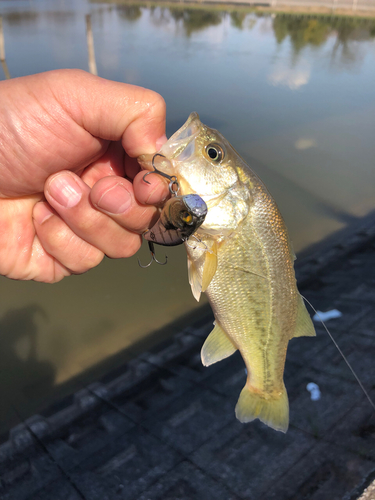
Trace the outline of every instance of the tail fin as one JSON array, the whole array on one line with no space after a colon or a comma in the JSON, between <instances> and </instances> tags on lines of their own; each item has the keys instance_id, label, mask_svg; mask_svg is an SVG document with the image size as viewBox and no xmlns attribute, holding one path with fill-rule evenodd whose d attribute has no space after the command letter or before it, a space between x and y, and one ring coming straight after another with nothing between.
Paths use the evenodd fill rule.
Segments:
<instances>
[{"instance_id":1,"label":"tail fin","mask_svg":"<svg viewBox=\"0 0 375 500\"><path fill-rule=\"evenodd\" d=\"M245 423L253 421L254 419L258 418L267 425L276 430L286 433L289 423L289 406L287 393L284 385L280 397L276 399L275 398L265 399L264 395L254 392L253 392L246 384L241 393L235 409L236 416L240 422Z\"/></svg>"}]
</instances>

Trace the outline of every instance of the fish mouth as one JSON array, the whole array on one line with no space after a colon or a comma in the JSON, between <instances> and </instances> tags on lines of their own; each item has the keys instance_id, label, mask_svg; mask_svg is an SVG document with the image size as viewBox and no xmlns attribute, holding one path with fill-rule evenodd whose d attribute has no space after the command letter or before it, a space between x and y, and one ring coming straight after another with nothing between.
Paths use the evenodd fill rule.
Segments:
<instances>
[{"instance_id":1,"label":"fish mouth","mask_svg":"<svg viewBox=\"0 0 375 500\"><path fill-rule=\"evenodd\" d=\"M161 148L157 153L153 154L142 155L138 157L138 162L142 168L142 169L151 171L154 170L154 166L160 171L168 175L176 175L176 173L171 160L178 158L179 161L183 161L192 155L195 149L195 139L199 134L203 126L200 120L198 113L192 111L187 120L170 138Z\"/></svg>"},{"instance_id":2,"label":"fish mouth","mask_svg":"<svg viewBox=\"0 0 375 500\"><path fill-rule=\"evenodd\" d=\"M203 125L200 120L198 113L192 112L185 123L171 137L162 147L159 152L171 160L178 157L179 161L183 161L184 159L192 154L192 147L194 147L194 141L201 130Z\"/></svg>"}]
</instances>

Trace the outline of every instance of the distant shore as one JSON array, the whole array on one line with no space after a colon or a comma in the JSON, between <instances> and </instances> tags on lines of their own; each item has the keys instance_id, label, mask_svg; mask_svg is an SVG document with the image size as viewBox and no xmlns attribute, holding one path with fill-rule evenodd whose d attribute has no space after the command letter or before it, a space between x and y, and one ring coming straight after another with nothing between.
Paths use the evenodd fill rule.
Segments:
<instances>
[{"instance_id":1,"label":"distant shore","mask_svg":"<svg viewBox=\"0 0 375 500\"><path fill-rule=\"evenodd\" d=\"M222 9L226 7L232 9L250 10L255 12L274 13L285 13L305 15L312 15L356 17L371 18L375 18L375 0L295 0L289 2L285 0L273 0L266 2L250 0L169 0L165 1L151 0L91 0L92 3L96 3L96 1L120 5L144 5L149 6L154 5L167 7L172 5L181 7L188 6L192 8L204 8L208 6Z\"/></svg>"}]
</instances>

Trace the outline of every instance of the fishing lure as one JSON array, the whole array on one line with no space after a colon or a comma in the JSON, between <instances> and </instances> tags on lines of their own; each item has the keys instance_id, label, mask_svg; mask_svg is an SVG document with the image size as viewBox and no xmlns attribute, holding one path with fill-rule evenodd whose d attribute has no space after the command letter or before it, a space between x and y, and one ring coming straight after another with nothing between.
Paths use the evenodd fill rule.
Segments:
<instances>
[{"instance_id":1,"label":"fishing lure","mask_svg":"<svg viewBox=\"0 0 375 500\"><path fill-rule=\"evenodd\" d=\"M201 226L205 219L207 212L207 205L199 195L193 194L189 194L184 196L177 196L168 200L163 209L158 220L155 225L144 233L144 238L148 241L166 246L175 246L183 243Z\"/></svg>"},{"instance_id":2,"label":"fishing lure","mask_svg":"<svg viewBox=\"0 0 375 500\"><path fill-rule=\"evenodd\" d=\"M173 197L166 202L163 208L159 218L152 228L148 229L143 235L144 239L148 241L150 251L152 258L148 265L143 265L138 261L139 265L143 268L149 267L153 261L164 266L167 262L167 257L164 263L157 260L155 256L154 244L166 246L176 246L185 242L203 223L207 214L208 210L207 206L203 199L197 194L189 194L182 196L177 196L179 189L179 185L175 176L169 176L156 169L154 162L155 155L153 159L153 163L154 171L146 173L143 180L148 183L145 177L151 173L156 173L170 179L169 189Z\"/></svg>"}]
</instances>

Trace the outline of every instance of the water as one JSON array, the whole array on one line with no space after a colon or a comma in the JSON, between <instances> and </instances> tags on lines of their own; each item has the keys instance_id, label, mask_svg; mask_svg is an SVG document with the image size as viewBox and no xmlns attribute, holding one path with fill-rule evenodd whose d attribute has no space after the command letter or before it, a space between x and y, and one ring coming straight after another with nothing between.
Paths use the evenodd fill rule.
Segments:
<instances>
[{"instance_id":1,"label":"water","mask_svg":"<svg viewBox=\"0 0 375 500\"><path fill-rule=\"evenodd\" d=\"M297 253L337 230L351 224L375 208L375 140L375 20L304 16L260 14L241 7L232 7L116 5L108 3L77 1L0 1L8 69L12 77L58 68L73 67L88 69L84 14L91 13L97 68L100 76L152 88L162 94L167 103L167 131L169 135L182 125L191 111L198 111L203 122L221 131L265 182L276 199L285 218ZM201 313L190 292L186 274L186 260L183 248L168 249L169 261L166 267L154 266L146 270L140 269L135 258L121 261L107 260L89 274L69 278L56 285L16 282L0 278L0 384L2 429L46 405L50 401L81 387L84 383L133 355L160 336L151 334L185 314L192 318ZM144 247L140 258L147 262L147 251ZM158 254L163 259L164 249L158 249Z\"/></svg>"}]
</instances>

